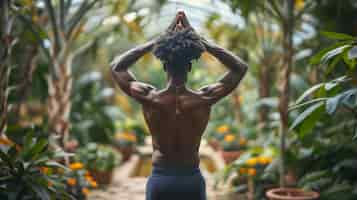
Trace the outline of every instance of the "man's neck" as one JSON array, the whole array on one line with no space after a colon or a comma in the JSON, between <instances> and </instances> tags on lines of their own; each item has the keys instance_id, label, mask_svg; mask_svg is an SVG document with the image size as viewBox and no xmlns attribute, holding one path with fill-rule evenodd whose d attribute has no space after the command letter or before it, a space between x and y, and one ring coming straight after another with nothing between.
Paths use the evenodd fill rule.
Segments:
<instances>
[{"instance_id":1,"label":"man's neck","mask_svg":"<svg viewBox=\"0 0 357 200\"><path fill-rule=\"evenodd\" d=\"M177 89L186 88L186 78L184 77L177 77L169 76L168 81L167 87L171 89Z\"/></svg>"}]
</instances>

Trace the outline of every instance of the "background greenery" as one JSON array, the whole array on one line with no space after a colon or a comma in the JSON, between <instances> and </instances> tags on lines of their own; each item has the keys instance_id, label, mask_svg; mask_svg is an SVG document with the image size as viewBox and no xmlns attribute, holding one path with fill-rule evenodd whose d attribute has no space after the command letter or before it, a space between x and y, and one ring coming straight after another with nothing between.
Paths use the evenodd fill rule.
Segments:
<instances>
[{"instance_id":1,"label":"background greenery","mask_svg":"<svg viewBox=\"0 0 357 200\"><path fill-rule=\"evenodd\" d=\"M355 199L357 194L356 123L357 116L356 67L357 5L354 0L337 1L333 0L201 0L197 1L145 0L72 1L68 0L6 0L1 2L0 67L0 132L18 144L23 145L23 138L32 127L39 130L39 137L49 137L51 145L66 149L70 141L76 141L83 149L89 142L111 145L116 133L131 132L136 134L136 143L143 145L148 132L142 116L140 106L117 89L110 75L109 63L118 55L136 45L153 38L163 31L173 18L177 9L183 8L200 34L237 54L249 63L249 70L240 87L213 108L211 119L205 134L208 141L216 134L216 127L227 125L236 138L248 138L248 149L263 148L276 150L281 145L284 154L274 154L274 160L266 168L267 176L260 174L262 186L279 183L278 174L280 168L280 184L286 184L283 174L292 174L296 179L294 185L320 191L323 199ZM203 54L202 59L194 63L188 85L194 89L215 81L224 73L225 69L218 61L208 54ZM166 76L161 65L152 55L148 54L135 64L133 71L139 79L161 88L165 85ZM237 163L226 168L236 170L241 164ZM257 198L264 193L257 191ZM3 157L1 163L6 163Z\"/></svg>"}]
</instances>

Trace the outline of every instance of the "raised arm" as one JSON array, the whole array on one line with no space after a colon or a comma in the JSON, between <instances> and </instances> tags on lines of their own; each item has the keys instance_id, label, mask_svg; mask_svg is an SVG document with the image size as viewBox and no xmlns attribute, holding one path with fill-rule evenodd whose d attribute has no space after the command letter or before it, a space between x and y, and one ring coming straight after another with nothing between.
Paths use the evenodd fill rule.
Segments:
<instances>
[{"instance_id":1,"label":"raised arm","mask_svg":"<svg viewBox=\"0 0 357 200\"><path fill-rule=\"evenodd\" d=\"M134 76L129 70L130 65L131 66L139 59L144 55L152 50L155 42L151 41L128 51L121 55L115 58L111 65L112 67L112 74L114 79L121 89L128 95L134 98L141 103L148 103L152 102L152 93L155 89L154 87L148 84L137 81Z\"/></svg>"},{"instance_id":2,"label":"raised arm","mask_svg":"<svg viewBox=\"0 0 357 200\"><path fill-rule=\"evenodd\" d=\"M229 71L224 74L222 78L218 82L204 87L199 90L200 93L205 100L207 100L207 103L211 105L215 103L232 92L238 85L244 76L248 68L247 64L238 57L234 55L230 52L216 45L203 40L203 42L206 48L207 52L217 58L221 63L227 67Z\"/></svg>"}]
</instances>

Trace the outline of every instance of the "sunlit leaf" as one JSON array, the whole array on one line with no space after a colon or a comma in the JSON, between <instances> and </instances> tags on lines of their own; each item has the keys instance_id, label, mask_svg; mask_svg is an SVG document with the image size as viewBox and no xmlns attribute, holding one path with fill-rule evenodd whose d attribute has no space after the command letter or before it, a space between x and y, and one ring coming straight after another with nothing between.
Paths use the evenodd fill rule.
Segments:
<instances>
[{"instance_id":1,"label":"sunlit leaf","mask_svg":"<svg viewBox=\"0 0 357 200\"><path fill-rule=\"evenodd\" d=\"M315 85L307 90L296 100L296 104L299 104L307 97L319 89L324 86L324 83L320 83L320 84Z\"/></svg>"},{"instance_id":2,"label":"sunlit leaf","mask_svg":"<svg viewBox=\"0 0 357 200\"><path fill-rule=\"evenodd\" d=\"M354 37L343 33L329 32L324 31L322 32L321 33L321 34L331 39L344 40L356 40L357 38Z\"/></svg>"},{"instance_id":3,"label":"sunlit leaf","mask_svg":"<svg viewBox=\"0 0 357 200\"><path fill-rule=\"evenodd\" d=\"M297 117L294 121L290 127L290 130L292 130L299 126L315 112L324 105L324 102L320 102L313 105L308 108Z\"/></svg>"},{"instance_id":4,"label":"sunlit leaf","mask_svg":"<svg viewBox=\"0 0 357 200\"><path fill-rule=\"evenodd\" d=\"M353 46L355 47L351 47L353 48L349 50L351 51L348 52L348 58L351 59L357 58L357 46Z\"/></svg>"}]
</instances>

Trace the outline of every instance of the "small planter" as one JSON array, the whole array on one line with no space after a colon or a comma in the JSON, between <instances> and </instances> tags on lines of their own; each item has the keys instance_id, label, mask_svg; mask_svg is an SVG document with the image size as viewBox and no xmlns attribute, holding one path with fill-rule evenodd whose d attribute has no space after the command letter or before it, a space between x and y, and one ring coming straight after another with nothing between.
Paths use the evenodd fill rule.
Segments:
<instances>
[{"instance_id":1,"label":"small planter","mask_svg":"<svg viewBox=\"0 0 357 200\"><path fill-rule=\"evenodd\" d=\"M122 161L124 161L124 162L129 160L131 156L134 152L135 149L133 145L128 145L130 146L122 146L118 147L118 149L122 155Z\"/></svg>"},{"instance_id":2,"label":"small planter","mask_svg":"<svg viewBox=\"0 0 357 200\"><path fill-rule=\"evenodd\" d=\"M221 153L222 156L224 161L225 161L226 164L230 164L231 163L235 160L239 158L242 153L241 151L226 151L222 150Z\"/></svg>"},{"instance_id":3,"label":"small planter","mask_svg":"<svg viewBox=\"0 0 357 200\"><path fill-rule=\"evenodd\" d=\"M218 140L216 139L210 139L208 142L208 144L213 150L218 151L220 148L220 144Z\"/></svg>"},{"instance_id":4,"label":"small planter","mask_svg":"<svg viewBox=\"0 0 357 200\"><path fill-rule=\"evenodd\" d=\"M305 191L300 189L294 188L277 188L267 191L266 196L267 196L269 200L315 200L319 199L319 193L312 191Z\"/></svg>"},{"instance_id":5,"label":"small planter","mask_svg":"<svg viewBox=\"0 0 357 200\"><path fill-rule=\"evenodd\" d=\"M93 171L90 171L90 173L93 177L96 182L101 185L107 185L111 183L113 178L113 170L107 171L108 172L103 172L95 170L91 170Z\"/></svg>"}]
</instances>

